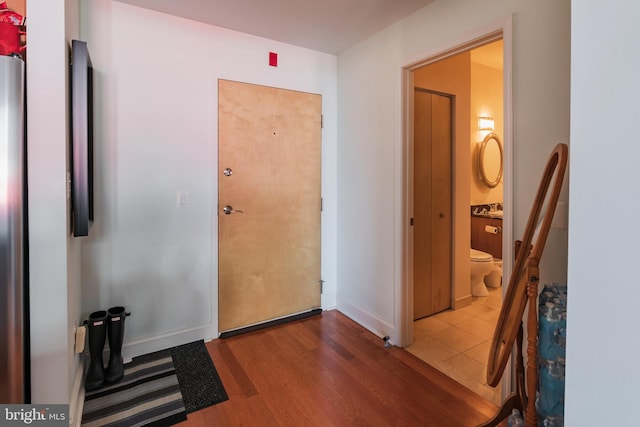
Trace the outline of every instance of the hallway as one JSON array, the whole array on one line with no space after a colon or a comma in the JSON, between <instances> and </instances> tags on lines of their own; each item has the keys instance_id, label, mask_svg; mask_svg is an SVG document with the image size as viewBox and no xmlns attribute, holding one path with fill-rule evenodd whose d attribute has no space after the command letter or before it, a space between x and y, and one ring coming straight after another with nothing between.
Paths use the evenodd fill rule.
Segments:
<instances>
[{"instance_id":1,"label":"hallway","mask_svg":"<svg viewBox=\"0 0 640 427\"><path fill-rule=\"evenodd\" d=\"M385 348L381 339L336 310L332 310L303 320L229 338L210 341L206 346L229 396L229 400L189 414L186 422L178 424L183 427L216 425L233 426L316 426L320 427L365 426L468 427L484 422L496 414L498 407L489 401L466 389L399 347Z\"/></svg>"},{"instance_id":2,"label":"hallway","mask_svg":"<svg viewBox=\"0 0 640 427\"><path fill-rule=\"evenodd\" d=\"M414 343L405 349L473 391L499 405L501 403L500 386L494 388L487 385L486 376L487 362L491 341L502 303L502 287L498 288L488 288L490 293L487 297L474 297L471 305L458 310L448 310L414 322Z\"/></svg>"}]
</instances>

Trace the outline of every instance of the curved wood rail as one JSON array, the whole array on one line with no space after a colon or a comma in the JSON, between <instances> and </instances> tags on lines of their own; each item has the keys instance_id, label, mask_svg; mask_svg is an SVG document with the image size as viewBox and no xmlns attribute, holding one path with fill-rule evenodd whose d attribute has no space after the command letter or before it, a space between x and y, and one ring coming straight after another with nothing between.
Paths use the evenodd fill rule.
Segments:
<instances>
[{"instance_id":1,"label":"curved wood rail","mask_svg":"<svg viewBox=\"0 0 640 427\"><path fill-rule=\"evenodd\" d=\"M537 427L537 416L535 406L535 398L538 382L537 358L538 322L537 304L539 277L539 265L561 190L568 159L568 148L566 144L558 144L552 152L547 162L522 240L515 242L516 261L508 285L494 334L488 360L487 383L495 388L500 381L515 344L517 349L516 362L516 391L505 400L497 414L481 427L496 426L510 414L513 408L517 408L524 413L526 427ZM527 354L526 381L523 360L523 315L527 305Z\"/></svg>"}]
</instances>

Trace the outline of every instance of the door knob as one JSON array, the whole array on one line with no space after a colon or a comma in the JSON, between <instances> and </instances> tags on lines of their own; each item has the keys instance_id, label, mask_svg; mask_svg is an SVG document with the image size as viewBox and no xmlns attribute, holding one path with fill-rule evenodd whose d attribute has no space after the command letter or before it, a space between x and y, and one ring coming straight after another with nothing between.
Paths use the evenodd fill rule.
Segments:
<instances>
[{"instance_id":1,"label":"door knob","mask_svg":"<svg viewBox=\"0 0 640 427\"><path fill-rule=\"evenodd\" d=\"M232 213L245 213L241 210L233 209L233 207L229 205L228 205L223 208L223 210L224 214L228 215Z\"/></svg>"}]
</instances>

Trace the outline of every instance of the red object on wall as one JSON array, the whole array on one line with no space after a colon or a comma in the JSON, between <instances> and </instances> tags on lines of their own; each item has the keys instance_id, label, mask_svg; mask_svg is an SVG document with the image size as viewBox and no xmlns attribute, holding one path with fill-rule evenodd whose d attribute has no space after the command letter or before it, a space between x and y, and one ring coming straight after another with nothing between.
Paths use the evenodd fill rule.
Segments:
<instances>
[{"instance_id":1,"label":"red object on wall","mask_svg":"<svg viewBox=\"0 0 640 427\"><path fill-rule=\"evenodd\" d=\"M0 55L10 55L14 53L20 54L25 50L26 46L21 43L20 36L26 34L24 31L20 31L20 27L14 25L9 23L0 22Z\"/></svg>"},{"instance_id":2,"label":"red object on wall","mask_svg":"<svg viewBox=\"0 0 640 427\"><path fill-rule=\"evenodd\" d=\"M278 58L278 54L274 52L269 52L269 65L275 67L277 67Z\"/></svg>"}]
</instances>

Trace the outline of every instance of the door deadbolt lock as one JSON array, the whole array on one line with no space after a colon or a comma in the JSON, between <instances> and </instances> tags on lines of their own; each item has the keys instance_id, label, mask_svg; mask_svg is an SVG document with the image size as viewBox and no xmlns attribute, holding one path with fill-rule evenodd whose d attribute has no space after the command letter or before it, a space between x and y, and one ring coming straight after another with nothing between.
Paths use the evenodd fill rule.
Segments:
<instances>
[{"instance_id":1,"label":"door deadbolt lock","mask_svg":"<svg viewBox=\"0 0 640 427\"><path fill-rule=\"evenodd\" d=\"M228 215L234 213L245 213L241 210L233 209L233 207L229 205L228 205L223 208L223 210L224 214Z\"/></svg>"},{"instance_id":2,"label":"door deadbolt lock","mask_svg":"<svg viewBox=\"0 0 640 427\"><path fill-rule=\"evenodd\" d=\"M233 172L231 168L225 168L223 172L225 176L231 176Z\"/></svg>"}]
</instances>

